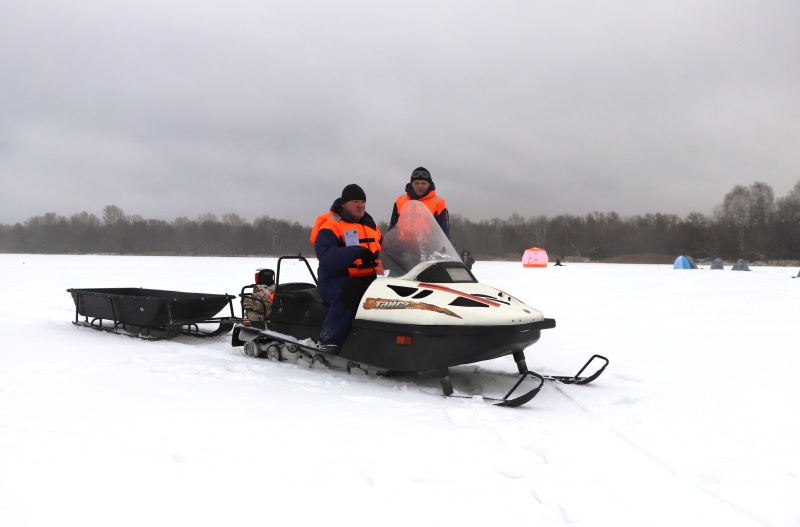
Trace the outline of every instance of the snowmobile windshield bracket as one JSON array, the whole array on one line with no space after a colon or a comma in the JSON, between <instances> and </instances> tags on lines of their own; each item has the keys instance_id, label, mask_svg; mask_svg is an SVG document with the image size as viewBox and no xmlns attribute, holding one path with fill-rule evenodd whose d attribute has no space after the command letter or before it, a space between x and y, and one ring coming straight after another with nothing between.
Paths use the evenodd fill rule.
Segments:
<instances>
[{"instance_id":1,"label":"snowmobile windshield bracket","mask_svg":"<svg viewBox=\"0 0 800 527\"><path fill-rule=\"evenodd\" d=\"M307 259L301 256L283 256L278 259L276 271L275 284L279 285L280 283L281 263L285 260L295 260L302 261L306 266L312 278L315 286L318 285L317 279Z\"/></svg>"}]
</instances>

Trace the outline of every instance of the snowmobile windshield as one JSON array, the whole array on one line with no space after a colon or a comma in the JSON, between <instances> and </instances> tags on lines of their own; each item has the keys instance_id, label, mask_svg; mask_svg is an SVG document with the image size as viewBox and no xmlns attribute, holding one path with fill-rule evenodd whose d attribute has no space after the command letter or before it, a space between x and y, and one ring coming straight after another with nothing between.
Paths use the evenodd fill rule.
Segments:
<instances>
[{"instance_id":1,"label":"snowmobile windshield","mask_svg":"<svg viewBox=\"0 0 800 527\"><path fill-rule=\"evenodd\" d=\"M445 282L472 282L476 281L461 260L459 255L426 206L418 201L409 201L402 207L397 224L384 235L381 247L381 259L390 276L418 280ZM433 280L424 276L434 274L431 263L437 263L435 274L447 279Z\"/></svg>"}]
</instances>

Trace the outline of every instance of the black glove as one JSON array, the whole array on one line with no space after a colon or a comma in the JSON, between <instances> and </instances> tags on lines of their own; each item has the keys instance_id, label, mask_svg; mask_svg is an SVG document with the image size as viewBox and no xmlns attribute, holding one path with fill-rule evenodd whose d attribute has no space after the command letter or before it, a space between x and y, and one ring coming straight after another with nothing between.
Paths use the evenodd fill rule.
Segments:
<instances>
[{"instance_id":1,"label":"black glove","mask_svg":"<svg viewBox=\"0 0 800 527\"><path fill-rule=\"evenodd\" d=\"M377 255L368 249L363 247L358 254L358 258L360 258L362 262L362 267L374 267L377 259Z\"/></svg>"}]
</instances>

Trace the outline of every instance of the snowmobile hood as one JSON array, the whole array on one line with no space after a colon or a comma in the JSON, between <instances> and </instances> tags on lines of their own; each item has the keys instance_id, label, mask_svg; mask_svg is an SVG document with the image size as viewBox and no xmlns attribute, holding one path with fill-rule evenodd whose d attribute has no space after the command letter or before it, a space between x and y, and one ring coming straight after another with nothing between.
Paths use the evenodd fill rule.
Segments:
<instances>
[{"instance_id":1,"label":"snowmobile hood","mask_svg":"<svg viewBox=\"0 0 800 527\"><path fill-rule=\"evenodd\" d=\"M512 296L490 286L478 283L437 283L402 279L380 278L374 281L366 291L356 315L356 319L411 325L490 326L516 325L545 320L543 314Z\"/></svg>"}]
</instances>

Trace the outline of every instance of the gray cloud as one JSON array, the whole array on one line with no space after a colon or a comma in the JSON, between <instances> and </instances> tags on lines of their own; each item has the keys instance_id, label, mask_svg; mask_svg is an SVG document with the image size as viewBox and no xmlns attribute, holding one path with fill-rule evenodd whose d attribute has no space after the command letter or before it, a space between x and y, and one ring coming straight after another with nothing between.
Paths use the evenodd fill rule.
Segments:
<instances>
[{"instance_id":1,"label":"gray cloud","mask_svg":"<svg viewBox=\"0 0 800 527\"><path fill-rule=\"evenodd\" d=\"M0 36L0 223L13 223L49 211L68 215L85 210L99 215L104 205L116 204L130 214L162 219L234 211L251 220L262 214L309 224L349 182L359 182L368 193L368 208L378 220L388 220L392 203L417 165L429 168L452 213L473 219L614 210L621 214L710 212L733 185L764 181L781 197L800 179L800 69L799 4L791 1L631 2L436 1L370 2L125 2L35 0L4 7Z\"/></svg>"}]
</instances>

